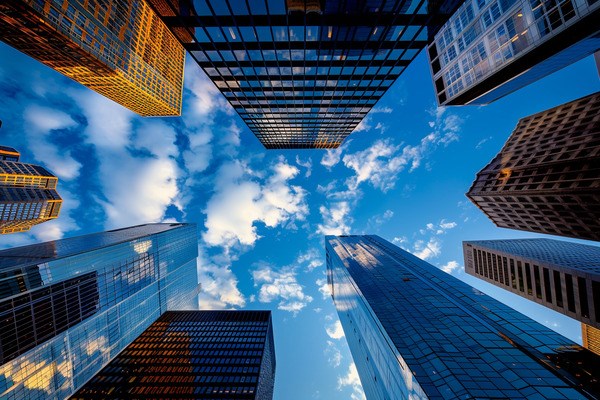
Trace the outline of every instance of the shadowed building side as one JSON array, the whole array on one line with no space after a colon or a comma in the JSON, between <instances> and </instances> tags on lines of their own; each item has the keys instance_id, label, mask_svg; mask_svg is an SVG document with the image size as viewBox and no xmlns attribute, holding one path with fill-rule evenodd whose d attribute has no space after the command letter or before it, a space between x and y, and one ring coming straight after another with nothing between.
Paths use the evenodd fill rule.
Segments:
<instances>
[{"instance_id":1,"label":"shadowed building side","mask_svg":"<svg viewBox=\"0 0 600 400\"><path fill-rule=\"evenodd\" d=\"M149 0L164 21L264 146L268 149L336 148L357 128L361 121L432 37L436 30L459 5L457 0L441 0L430 2L385 0L377 2L362 0L348 2L336 0L317 1L273 0L240 1L218 0L189 1L181 0Z\"/></svg>"},{"instance_id":2,"label":"shadowed building side","mask_svg":"<svg viewBox=\"0 0 600 400\"><path fill-rule=\"evenodd\" d=\"M600 152L600 92L521 119L504 146L492 161L478 173L476 178L466 196L499 227L591 240L600 241Z\"/></svg>"},{"instance_id":3,"label":"shadowed building side","mask_svg":"<svg viewBox=\"0 0 600 400\"><path fill-rule=\"evenodd\" d=\"M70 0L58 3L50 0L5 0L0 3L0 37L2 41L61 73L133 111L143 116L179 116L181 111L185 51L180 44L144 0L109 1L87 0Z\"/></svg>"}]
</instances>

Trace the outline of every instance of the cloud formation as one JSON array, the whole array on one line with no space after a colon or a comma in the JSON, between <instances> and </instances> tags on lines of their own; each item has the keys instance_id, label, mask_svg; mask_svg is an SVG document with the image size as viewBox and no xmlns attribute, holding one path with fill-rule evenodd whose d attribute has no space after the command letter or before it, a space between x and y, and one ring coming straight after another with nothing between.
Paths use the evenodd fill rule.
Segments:
<instances>
[{"instance_id":1,"label":"cloud formation","mask_svg":"<svg viewBox=\"0 0 600 400\"><path fill-rule=\"evenodd\" d=\"M348 386L352 389L351 400L367 400L363 390L355 363L353 361L349 366L348 372L343 376L338 377L338 388L340 391Z\"/></svg>"},{"instance_id":2,"label":"cloud formation","mask_svg":"<svg viewBox=\"0 0 600 400\"><path fill-rule=\"evenodd\" d=\"M279 158L276 164L270 167L270 175L262 179L251 171L246 165L239 161L232 161L224 164L217 173L215 179L215 192L208 202L204 211L207 217L205 223L206 230L202 236L204 241L211 246L221 246L228 249L238 245L252 246L259 239L256 223L261 223L271 228L298 220L304 220L309 211L305 198L306 194L304 189L289 183L299 172L298 168L289 164L284 158Z\"/></svg>"},{"instance_id":3,"label":"cloud formation","mask_svg":"<svg viewBox=\"0 0 600 400\"><path fill-rule=\"evenodd\" d=\"M336 340L339 340L345 336L341 323L338 319L331 325L327 327L326 328L326 332L329 337Z\"/></svg>"},{"instance_id":4,"label":"cloud formation","mask_svg":"<svg viewBox=\"0 0 600 400\"><path fill-rule=\"evenodd\" d=\"M291 312L294 316L314 300L312 297L304 293L304 287L297 282L297 274L294 269L288 267L277 271L270 265L262 262L257 269L252 272L255 287L259 287L258 300L264 303L270 303L274 301L278 303L277 307L281 310Z\"/></svg>"},{"instance_id":5,"label":"cloud formation","mask_svg":"<svg viewBox=\"0 0 600 400\"><path fill-rule=\"evenodd\" d=\"M319 209L322 217L323 223L317 225L317 234L328 235L342 235L350 233L350 224L352 223L352 219L350 216L350 204L346 201L340 201L332 204L330 208L322 205Z\"/></svg>"}]
</instances>

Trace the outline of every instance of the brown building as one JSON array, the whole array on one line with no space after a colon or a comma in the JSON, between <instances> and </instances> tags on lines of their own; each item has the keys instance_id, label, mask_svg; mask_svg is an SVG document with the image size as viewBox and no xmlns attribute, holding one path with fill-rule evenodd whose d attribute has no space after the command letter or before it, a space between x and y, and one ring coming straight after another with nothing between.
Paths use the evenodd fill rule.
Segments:
<instances>
[{"instance_id":1,"label":"brown building","mask_svg":"<svg viewBox=\"0 0 600 400\"><path fill-rule=\"evenodd\" d=\"M3 0L0 4L0 37L2 41L80 83L143 116L180 116L185 53L183 48L144 0Z\"/></svg>"},{"instance_id":2,"label":"brown building","mask_svg":"<svg viewBox=\"0 0 600 400\"><path fill-rule=\"evenodd\" d=\"M499 227L600 241L600 92L521 119L510 137L498 155L478 173L475 181L466 196L489 217Z\"/></svg>"},{"instance_id":3,"label":"brown building","mask_svg":"<svg viewBox=\"0 0 600 400\"><path fill-rule=\"evenodd\" d=\"M61 199L56 190L58 178L44 168L40 166L18 162L19 153L12 148L0 146L0 234L28 231L32 226L58 217L62 203ZM14 161L9 160L17 157Z\"/></svg>"}]
</instances>

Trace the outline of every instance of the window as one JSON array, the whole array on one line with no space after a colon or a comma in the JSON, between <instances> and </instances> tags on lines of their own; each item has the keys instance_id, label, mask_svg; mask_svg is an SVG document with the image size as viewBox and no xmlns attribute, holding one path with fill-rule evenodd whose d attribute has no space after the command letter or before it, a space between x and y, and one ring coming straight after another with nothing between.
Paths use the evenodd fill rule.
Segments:
<instances>
[{"instance_id":1,"label":"window","mask_svg":"<svg viewBox=\"0 0 600 400\"><path fill-rule=\"evenodd\" d=\"M563 307L563 297L562 292L561 281L560 272L558 271L553 271L554 285L555 289L556 301L556 305L560 307Z\"/></svg>"}]
</instances>

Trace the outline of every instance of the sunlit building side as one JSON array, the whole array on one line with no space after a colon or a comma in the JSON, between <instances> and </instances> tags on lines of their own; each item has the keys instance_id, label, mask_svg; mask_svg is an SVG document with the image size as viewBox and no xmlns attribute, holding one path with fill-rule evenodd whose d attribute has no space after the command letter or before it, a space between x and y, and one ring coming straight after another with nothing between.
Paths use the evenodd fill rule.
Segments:
<instances>
[{"instance_id":1,"label":"sunlit building side","mask_svg":"<svg viewBox=\"0 0 600 400\"><path fill-rule=\"evenodd\" d=\"M269 400L273 398L275 371L275 352L273 338L273 330L270 311L168 311L151 325L113 360L76 393L72 396L70 400L141 398L149 397L167 399L172 398L206 399Z\"/></svg>"},{"instance_id":2,"label":"sunlit building side","mask_svg":"<svg viewBox=\"0 0 600 400\"><path fill-rule=\"evenodd\" d=\"M5 0L0 3L0 39L4 42L63 74L135 112L143 116L180 116L181 107L185 50L144 0L63 0L59 1L45 0Z\"/></svg>"},{"instance_id":3,"label":"sunlit building side","mask_svg":"<svg viewBox=\"0 0 600 400\"><path fill-rule=\"evenodd\" d=\"M12 147L0 146L0 234L4 234L29 231L32 226L57 218L63 202L57 191L58 178L46 169L40 166L19 162L20 153Z\"/></svg>"},{"instance_id":4,"label":"sunlit building side","mask_svg":"<svg viewBox=\"0 0 600 400\"><path fill-rule=\"evenodd\" d=\"M521 119L504 146L491 162L480 171L466 196L499 227L591 240L600 241L600 152L600 92Z\"/></svg>"},{"instance_id":5,"label":"sunlit building side","mask_svg":"<svg viewBox=\"0 0 600 400\"><path fill-rule=\"evenodd\" d=\"M600 398L600 385L594 375L600 360L599 356L441 270L377 236L367 235L327 236L325 240L328 281L334 302L366 396L370 400L421 398L451 399L466 398L538 398L571 399Z\"/></svg>"},{"instance_id":6,"label":"sunlit building side","mask_svg":"<svg viewBox=\"0 0 600 400\"><path fill-rule=\"evenodd\" d=\"M0 368L0 398L8 400L68 398L137 337L165 311L174 309L193 310L198 308L197 296L198 292L196 265L197 249L196 225L191 224L149 224L9 249L0 251Z\"/></svg>"},{"instance_id":7,"label":"sunlit building side","mask_svg":"<svg viewBox=\"0 0 600 400\"><path fill-rule=\"evenodd\" d=\"M437 100L440 105L487 104L585 57L600 49L600 0L467 0L435 35L435 40L427 47Z\"/></svg>"}]
</instances>

